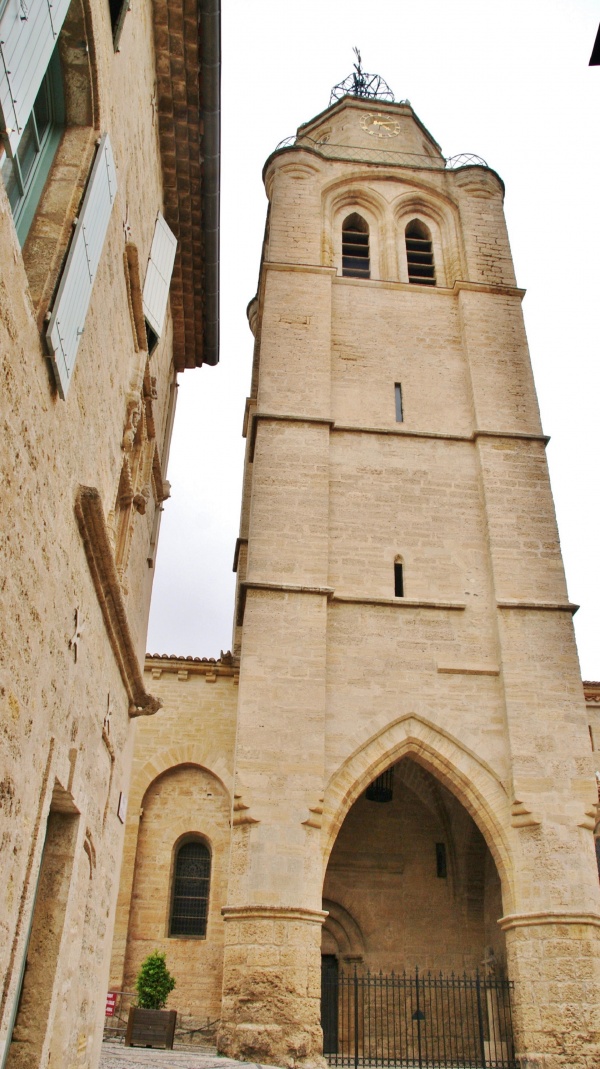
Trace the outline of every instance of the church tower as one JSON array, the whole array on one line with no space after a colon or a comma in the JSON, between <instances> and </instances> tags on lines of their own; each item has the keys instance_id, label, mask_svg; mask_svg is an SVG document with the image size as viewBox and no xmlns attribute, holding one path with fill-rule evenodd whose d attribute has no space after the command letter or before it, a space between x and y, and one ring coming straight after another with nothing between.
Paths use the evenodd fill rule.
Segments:
<instances>
[{"instance_id":1,"label":"church tower","mask_svg":"<svg viewBox=\"0 0 600 1069\"><path fill-rule=\"evenodd\" d=\"M365 95L365 77L270 156L263 171L269 206L258 291L248 310L256 342L251 397L248 401L246 475L238 549L237 650L240 667L231 860L226 918L221 1051L282 1066L321 1063L321 969L439 970L509 978L512 989L514 1047L520 1066L586 1068L600 1060L600 897L592 836L597 802L575 642L547 469L542 430L503 210L504 183L476 156L448 161L409 103ZM502 1035L488 1057L511 1065L510 1036Z\"/></svg>"}]
</instances>

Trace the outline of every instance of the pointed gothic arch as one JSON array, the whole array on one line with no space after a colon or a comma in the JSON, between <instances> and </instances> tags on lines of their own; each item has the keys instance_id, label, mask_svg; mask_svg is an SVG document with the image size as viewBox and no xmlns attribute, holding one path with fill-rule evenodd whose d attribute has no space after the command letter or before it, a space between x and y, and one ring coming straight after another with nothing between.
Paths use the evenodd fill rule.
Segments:
<instances>
[{"instance_id":1,"label":"pointed gothic arch","mask_svg":"<svg viewBox=\"0 0 600 1069\"><path fill-rule=\"evenodd\" d=\"M441 728L414 714L407 714L383 728L355 750L332 775L325 790L323 809L323 871L324 875L336 837L350 808L369 784L388 767L404 757L409 757L429 771L456 797L473 819L485 839L496 865L502 885L505 915L511 911L513 900L513 869L512 854L505 829L510 826L510 801L504 785L493 769L459 741Z\"/></svg>"},{"instance_id":2,"label":"pointed gothic arch","mask_svg":"<svg viewBox=\"0 0 600 1069\"><path fill-rule=\"evenodd\" d=\"M447 198L436 195L425 189L420 189L401 194L393 203L392 208L399 251L400 280L408 283L408 272L406 264L405 241L406 227L412 222L416 221L422 224L430 233L436 272L437 285L451 287L457 279L465 277L465 259L456 205Z\"/></svg>"},{"instance_id":3,"label":"pointed gothic arch","mask_svg":"<svg viewBox=\"0 0 600 1069\"><path fill-rule=\"evenodd\" d=\"M342 226L345 219L353 213L358 214L369 227L370 278L375 279L390 278L390 267L387 254L386 229L389 225L388 215L389 205L377 191L368 188L365 180L346 180L335 183L323 192L322 207L323 245L323 265L334 266L338 269L338 273L342 275Z\"/></svg>"}]
</instances>

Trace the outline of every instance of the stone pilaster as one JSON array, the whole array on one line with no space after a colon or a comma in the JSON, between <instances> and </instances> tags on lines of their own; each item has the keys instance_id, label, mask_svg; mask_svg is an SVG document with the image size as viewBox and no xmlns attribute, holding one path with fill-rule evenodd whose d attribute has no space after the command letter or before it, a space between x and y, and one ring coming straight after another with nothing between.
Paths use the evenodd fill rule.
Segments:
<instances>
[{"instance_id":1,"label":"stone pilaster","mask_svg":"<svg viewBox=\"0 0 600 1069\"><path fill-rule=\"evenodd\" d=\"M222 1025L218 1037L218 1052L230 1057L285 1066L321 1067L327 1065L322 1057L322 1032L320 1022L320 999L321 985L320 962L321 926L327 915L325 911L279 907L224 907L225 941Z\"/></svg>"},{"instance_id":2,"label":"stone pilaster","mask_svg":"<svg viewBox=\"0 0 600 1069\"><path fill-rule=\"evenodd\" d=\"M600 1064L600 1005L597 998L600 981L600 915L588 913L561 912L557 910L506 916L499 922L506 935L509 976L514 981L513 1016L516 1054L522 1069L594 1069Z\"/></svg>"}]
</instances>

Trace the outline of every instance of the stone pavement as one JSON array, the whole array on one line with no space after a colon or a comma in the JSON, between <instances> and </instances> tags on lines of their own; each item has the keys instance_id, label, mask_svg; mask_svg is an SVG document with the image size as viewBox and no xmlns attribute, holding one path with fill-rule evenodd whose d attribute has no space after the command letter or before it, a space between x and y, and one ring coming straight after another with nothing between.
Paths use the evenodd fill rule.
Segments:
<instances>
[{"instance_id":1,"label":"stone pavement","mask_svg":"<svg viewBox=\"0 0 600 1069\"><path fill-rule=\"evenodd\" d=\"M102 1045L102 1051L99 1069L138 1069L143 1066L147 1069L197 1069L251 1069L263 1069L258 1065L217 1056L216 1051L206 1048L199 1050L197 1046L178 1044L173 1051L133 1047L128 1049L119 1043L106 1041Z\"/></svg>"}]
</instances>

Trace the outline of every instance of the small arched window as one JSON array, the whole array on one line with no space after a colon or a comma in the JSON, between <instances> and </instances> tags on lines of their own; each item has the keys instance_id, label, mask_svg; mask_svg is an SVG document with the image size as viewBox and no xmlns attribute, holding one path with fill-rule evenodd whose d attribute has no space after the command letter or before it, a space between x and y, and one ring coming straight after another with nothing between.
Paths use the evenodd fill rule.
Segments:
<instances>
[{"instance_id":1,"label":"small arched window","mask_svg":"<svg viewBox=\"0 0 600 1069\"><path fill-rule=\"evenodd\" d=\"M211 857L209 849L201 840L186 840L177 850L174 867L173 888L169 934L173 936L206 937L211 865Z\"/></svg>"},{"instance_id":2,"label":"small arched window","mask_svg":"<svg viewBox=\"0 0 600 1069\"><path fill-rule=\"evenodd\" d=\"M407 225L405 233L408 273L410 283L434 286L436 283L431 234L427 227L420 220L414 220Z\"/></svg>"},{"instance_id":3,"label":"small arched window","mask_svg":"<svg viewBox=\"0 0 600 1069\"><path fill-rule=\"evenodd\" d=\"M370 278L369 237L369 228L367 223L358 213L353 213L344 220L342 227L342 274L349 277Z\"/></svg>"}]
</instances>

